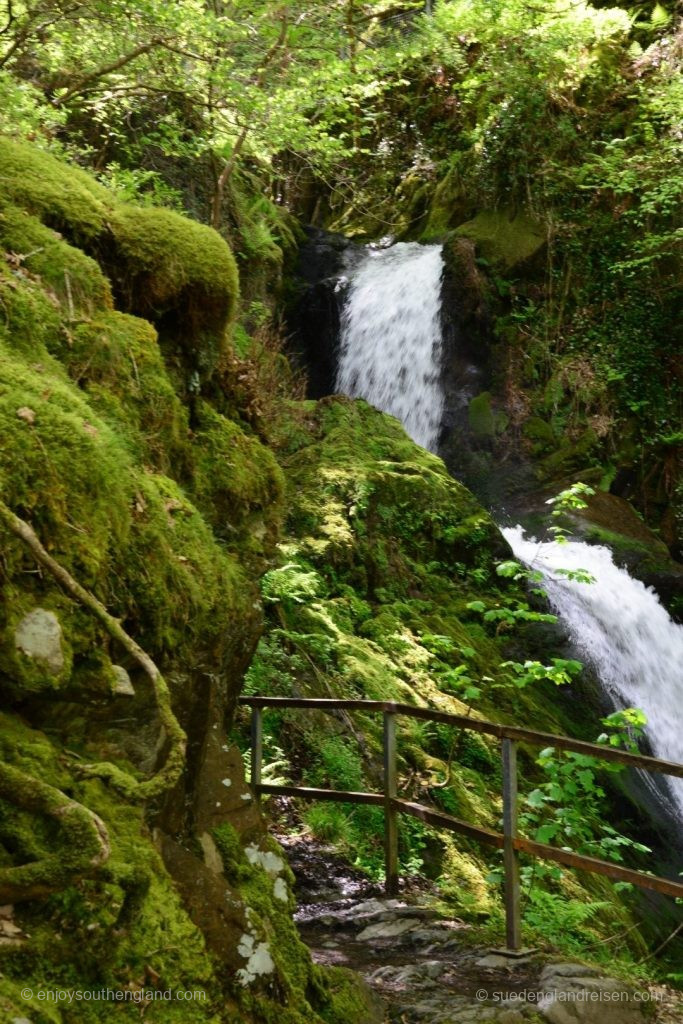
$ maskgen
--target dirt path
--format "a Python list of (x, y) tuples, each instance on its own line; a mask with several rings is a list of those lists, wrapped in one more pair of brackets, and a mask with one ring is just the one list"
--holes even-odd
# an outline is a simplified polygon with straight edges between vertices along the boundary
[(326, 848), (305, 838), (278, 835), (296, 877), (297, 925), (316, 962), (326, 965), (343, 966), (359, 972), (386, 1004), (386, 1020), (394, 1024), (478, 1024), (482, 1022), (529, 1024), (530, 1020), (555, 1024), (643, 1024), (647, 1020), (664, 1024), (683, 1024), (683, 1000), (666, 989), (644, 990), (648, 995), (633, 996), (636, 990), (585, 965), (550, 963), (547, 955), (534, 954), (516, 959), (499, 956), (477, 943), (474, 928), (457, 919), (444, 917), (437, 905), (434, 887), (411, 885), (395, 900), (386, 899), (382, 890)]

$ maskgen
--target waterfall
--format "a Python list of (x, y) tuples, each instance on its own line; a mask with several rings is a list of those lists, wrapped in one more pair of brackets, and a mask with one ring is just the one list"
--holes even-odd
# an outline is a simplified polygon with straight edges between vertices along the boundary
[[(677, 715), (683, 707), (683, 627), (674, 624), (653, 591), (614, 564), (610, 550), (576, 541), (540, 543), (524, 536), (521, 526), (502, 530), (519, 560), (543, 571), (548, 599), (568, 629), (584, 660), (593, 666), (616, 707), (640, 707), (648, 718), (646, 733), (655, 756), (683, 763), (683, 733)], [(441, 360), (440, 303), (443, 264), (441, 246), (398, 243), (388, 248), (366, 247), (347, 270), (349, 288), (342, 314), (337, 384), (338, 392), (362, 398), (398, 418), (415, 441), (433, 451), (437, 445), (445, 400), (440, 382)], [(558, 568), (587, 570), (596, 578), (594, 584), (576, 583), (556, 574)], [(679, 817), (683, 818), (683, 780), (667, 778), (668, 792), (673, 796)], [(648, 785), (662, 798), (648, 776)]]
[[(683, 763), (683, 732), (678, 715), (683, 707), (683, 627), (673, 622), (654, 591), (616, 565), (608, 548), (577, 541), (541, 543), (525, 536), (521, 526), (501, 530), (519, 561), (543, 572), (545, 590), (552, 606), (569, 629), (572, 640), (586, 661), (594, 667), (603, 685), (617, 707), (637, 707), (644, 711), (648, 719), (646, 734), (656, 757)], [(596, 579), (590, 584), (574, 582), (555, 574), (558, 568), (584, 569)], [(683, 818), (683, 779), (669, 779), (669, 786), (674, 796), (679, 814)]]
[(441, 280), (443, 265), (441, 246), (399, 243), (387, 248), (366, 247), (359, 261), (348, 268), (349, 289), (342, 317), (339, 358), (336, 388), (338, 392), (365, 399), (381, 410), (398, 418), (415, 442), (430, 450), (436, 449), (444, 404), (444, 397), (440, 381), (441, 351)]

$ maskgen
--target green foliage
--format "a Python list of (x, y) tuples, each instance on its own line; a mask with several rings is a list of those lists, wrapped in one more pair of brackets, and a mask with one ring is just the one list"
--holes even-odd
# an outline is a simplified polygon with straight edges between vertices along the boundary
[[(599, 781), (599, 772), (619, 773), (624, 767), (612, 762), (601, 762), (598, 758), (569, 751), (557, 751), (553, 748), (545, 748), (536, 760), (547, 780), (524, 797), (525, 809), (520, 819), (521, 827), (531, 834), (536, 841), (566, 846), (579, 852), (619, 862), (623, 860), (623, 850), (632, 850), (639, 853), (650, 853), (648, 847), (621, 834), (608, 823), (603, 811), (605, 792)], [(634, 736), (641, 734), (646, 720), (642, 712), (637, 709), (627, 709), (602, 720), (609, 732), (599, 737), (599, 741), (637, 751)]]
[(523, 915), (524, 926), (532, 929), (534, 934), (553, 945), (560, 945), (565, 952), (582, 955), (587, 945), (594, 942), (595, 931), (590, 928), (591, 921), (610, 909), (609, 901), (597, 901), (581, 902), (567, 898), (566, 894), (557, 893), (541, 888), (534, 888), (529, 892)]
[[(590, 496), (596, 494), (593, 488), (581, 482), (577, 482), (547, 501), (546, 504), (552, 505), (551, 517), (556, 521), (548, 528), (556, 543), (566, 543), (568, 529), (556, 522), (564, 517), (570, 512), (583, 510), (588, 506), (583, 496)], [(560, 573), (579, 582), (591, 582), (592, 580), (589, 574), (578, 571), (560, 570)]]
[(321, 594), (322, 582), (321, 577), (314, 571), (305, 571), (296, 563), (289, 563), (279, 568), (271, 570), (265, 574), (261, 582), (261, 587), (263, 598), (266, 603), (303, 604)]
[(522, 689), (528, 685), (543, 680), (547, 680), (558, 686), (565, 685), (571, 682), (572, 678), (579, 674), (583, 668), (582, 663), (572, 659), (553, 658), (551, 665), (544, 665), (536, 661), (527, 661), (522, 664), (517, 662), (508, 661), (502, 663), (501, 667), (510, 670), (509, 677), (515, 687)]

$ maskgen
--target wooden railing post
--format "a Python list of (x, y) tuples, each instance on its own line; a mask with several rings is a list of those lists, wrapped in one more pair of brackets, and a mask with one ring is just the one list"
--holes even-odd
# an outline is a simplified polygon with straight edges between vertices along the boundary
[(518, 951), (521, 946), (520, 872), (519, 867), (519, 855), (512, 842), (517, 836), (518, 829), (517, 742), (506, 737), (502, 741), (504, 864), (504, 884), (506, 927), (506, 948), (512, 951)]
[[(340, 700), (325, 698), (246, 697), (238, 699), (241, 705), (251, 706), (251, 782), (256, 800), (264, 793), (309, 799), (381, 806), (385, 812), (385, 838), (386, 888), (388, 895), (395, 895), (398, 888), (398, 815), (403, 812), (438, 828), (443, 828), (504, 851), (505, 880), (506, 948), (497, 952), (517, 956), (531, 952), (521, 949), (521, 923), (519, 853), (579, 870), (587, 871), (679, 899), (683, 899), (683, 883), (518, 836), (517, 783), (517, 744), (521, 742), (553, 747), (683, 779), (683, 765), (623, 750), (514, 726), (504, 726), (483, 720), (390, 701)], [(354, 792), (262, 783), (263, 740), (262, 735), (262, 712), (265, 707), (311, 708), (326, 711), (341, 709), (370, 711), (384, 714), (384, 792)], [(398, 797), (397, 780), (396, 719), (398, 715), (444, 723), (502, 739), (504, 829), (503, 833), (460, 820), (443, 812)]]
[(253, 706), (251, 718), (251, 774), (250, 783), (254, 794), (254, 798), (257, 803), (261, 802), (259, 788), (261, 784), (263, 752), (263, 732), (262, 711), (261, 707)]
[(386, 877), (385, 888), (387, 896), (391, 897), (397, 895), (398, 889), (398, 815), (393, 801), (397, 796), (396, 733), (396, 714), (385, 711), (383, 744), (384, 758), (384, 806), (385, 828), (385, 869)]

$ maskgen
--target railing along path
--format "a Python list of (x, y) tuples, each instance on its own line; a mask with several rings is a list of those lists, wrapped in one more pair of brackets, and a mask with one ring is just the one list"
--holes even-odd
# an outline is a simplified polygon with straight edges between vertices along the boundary
[[(683, 883), (528, 839), (518, 835), (517, 749), (519, 742), (580, 753), (647, 771), (683, 778), (683, 765), (575, 739), (439, 711), (434, 709), (383, 701), (298, 698), (244, 697), (238, 702), (252, 708), (251, 737), (251, 785), (257, 797), (263, 794), (285, 795), (307, 799), (379, 805), (384, 807), (386, 888), (387, 895), (394, 896), (398, 890), (398, 814), (411, 815), (437, 828), (442, 828), (503, 850), (507, 950), (514, 952), (521, 949), (520, 873), (519, 866), (520, 853), (605, 876), (674, 897), (683, 898)], [(352, 792), (262, 783), (263, 738), (262, 713), (266, 707), (279, 708), (376, 712), (383, 713), (384, 793)], [(438, 722), (496, 737), (502, 742), (503, 804), (503, 833), (466, 822), (430, 807), (401, 798), (398, 794), (397, 758), (397, 716)]]

